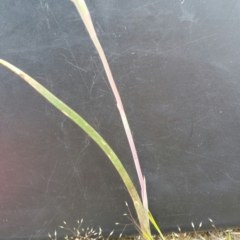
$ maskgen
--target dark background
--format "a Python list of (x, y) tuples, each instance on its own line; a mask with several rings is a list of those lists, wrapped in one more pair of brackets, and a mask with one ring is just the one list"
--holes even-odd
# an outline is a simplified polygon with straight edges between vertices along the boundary
[[(105, 51), (123, 101), (137, 147), (143, 172), (146, 177), (150, 209), (163, 231), (177, 231), (177, 224), (184, 230), (191, 230), (191, 220), (197, 225), (202, 221), (204, 230), (211, 227), (208, 217), (214, 220), (217, 227), (235, 227), (240, 225), (240, 121), (240, 57), (239, 53), (240, 39), (240, 3), (235, 0), (224, 1), (214, 0), (187, 0), (183, 3), (179, 0), (91, 0), (87, 1), (99, 39)], [(63, 237), (67, 232), (58, 228), (64, 220), (73, 228), (78, 219), (84, 218), (83, 228), (101, 226), (106, 236), (114, 229), (118, 235), (124, 226), (115, 226), (114, 222), (129, 222), (121, 215), (126, 212), (125, 199), (131, 206), (131, 200), (118, 174), (110, 162), (95, 143), (80, 129), (52, 106), (21, 79), (5, 68), (0, 67), (0, 238), (29, 238), (44, 237), (58, 229), (58, 235)], [(80, 114), (103, 136), (116, 152), (138, 187), (138, 182), (133, 162), (115, 102), (98, 55), (73, 4), (67, 0), (1, 0), (0, 5), (0, 56), (28, 73)], [(125, 234), (137, 234), (133, 227), (127, 227)]]

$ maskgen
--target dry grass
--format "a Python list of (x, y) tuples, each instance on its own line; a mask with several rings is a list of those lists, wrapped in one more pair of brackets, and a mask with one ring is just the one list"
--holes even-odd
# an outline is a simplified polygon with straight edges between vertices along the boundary
[[(168, 240), (240, 240), (240, 234), (239, 230), (227, 230), (225, 231), (213, 231), (203, 232), (193, 233), (195, 232), (189, 233), (175, 233), (164, 235), (165, 239)], [(139, 240), (139, 237), (131, 237), (127, 238), (120, 238), (114, 240)], [(162, 239), (158, 236), (156, 236), (152, 239), (156, 240), (160, 240)]]
[[(207, 232), (191, 233), (175, 233), (169, 234), (164, 236), (166, 240), (240, 240), (240, 232), (237, 230), (228, 230), (226, 231), (221, 231), (215, 232), (217, 231), (212, 232), (212, 231)], [(67, 237), (64, 239), (69, 240), (92, 240), (97, 238), (93, 238), (85, 236), (74, 236), (72, 237)], [(138, 240), (141, 238), (137, 237), (131, 237), (123, 238), (125, 237), (119, 238), (113, 238), (109, 237), (111, 238), (102, 238), (100, 239), (107, 240)], [(157, 240), (158, 240), (162, 239), (158, 236), (156, 236), (152, 239)], [(54, 237), (49, 238), (53, 240), (57, 239), (56, 240), (58, 239)]]
[[(164, 235), (165, 239), (168, 240), (240, 240), (240, 232), (237, 228), (236, 230), (216, 231), (201, 232), (195, 233), (194, 232), (190, 233), (174, 233), (166, 235)], [(137, 237), (133, 237), (131, 238), (122, 238), (117, 240), (139, 240), (139, 238)], [(162, 239), (155, 235), (154, 240), (159, 240)]]
[[(180, 228), (178, 226), (179, 233), (174, 232), (170, 234), (165, 234), (164, 236), (165, 240), (222, 240), (240, 240), (240, 229), (224, 230), (218, 230), (215, 225), (211, 219), (208, 220), (212, 223), (213, 231), (204, 231), (196, 230), (192, 222), (193, 232), (186, 233), (182, 233)], [(102, 235), (102, 230), (100, 227), (96, 230), (91, 229), (82, 227), (83, 220), (77, 222), (77, 227), (72, 229), (71, 229), (64, 220), (63, 225), (59, 228), (66, 230), (66, 237), (63, 239), (70, 240), (96, 240), (100, 239), (105, 240), (140, 240), (140, 236), (130, 237), (123, 237), (115, 238), (111, 237), (114, 231), (112, 231), (106, 239)], [(49, 233), (49, 238), (52, 240), (57, 240), (57, 232), (56, 230), (53, 237)], [(153, 238), (155, 240), (161, 240), (162, 238), (156, 234)], [(200, 223), (199, 228), (202, 227)]]
[(190, 233), (184, 233), (176, 234), (177, 233), (170, 234), (165, 236), (166, 240), (207, 240), (211, 239), (218, 240), (235, 240), (240, 239), (240, 232), (239, 232), (236, 230), (229, 230), (225, 231), (214, 231), (202, 232), (194, 233), (196, 232)]
[[(191, 222), (192, 232), (182, 232), (181, 227), (177, 226), (179, 232), (173, 232), (170, 234), (165, 234), (161, 237), (160, 235), (153, 235), (152, 238), (154, 240), (210, 240), (240, 240), (240, 229), (222, 230), (218, 229), (212, 219), (208, 218), (209, 221), (212, 227), (212, 230), (206, 231), (201, 230), (202, 222), (200, 222), (198, 226), (195, 226), (193, 222)], [(134, 225), (138, 231), (139, 230), (139, 226), (133, 217), (129, 208), (127, 202), (125, 202), (127, 209), (127, 213), (123, 214), (129, 221), (129, 223), (114, 223), (117, 225), (122, 225), (122, 231), (118, 238), (113, 238), (112, 235), (114, 232), (114, 230), (109, 234), (107, 238), (102, 236), (102, 230), (100, 227), (96, 230), (93, 230), (93, 228), (83, 228), (82, 223), (83, 225), (83, 219), (77, 221), (77, 226), (74, 228), (69, 227), (65, 221), (63, 221), (63, 225), (58, 228), (66, 230), (66, 234), (69, 234), (63, 239), (70, 240), (129, 240), (141, 240), (140, 234), (139, 236), (126, 237), (122, 237), (124, 234), (125, 228), (130, 225)], [(54, 237), (49, 234), (49, 238), (52, 240), (57, 240), (57, 232), (55, 231)]]

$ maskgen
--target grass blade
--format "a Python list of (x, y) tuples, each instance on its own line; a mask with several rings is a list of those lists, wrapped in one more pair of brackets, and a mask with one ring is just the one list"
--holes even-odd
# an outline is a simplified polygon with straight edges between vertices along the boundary
[(162, 233), (157, 224), (150, 211), (148, 209), (148, 213), (149, 219), (150, 221), (158, 232), (162, 239), (165, 240), (165, 238)]
[[(30, 85), (39, 93), (53, 105), (65, 115), (69, 118), (87, 133), (99, 146), (105, 153), (111, 161), (115, 167), (122, 179), (131, 197), (135, 207), (138, 217), (140, 223), (144, 222), (146, 217), (145, 210), (143, 206), (140, 198), (132, 181), (124, 167), (118, 157), (104, 139), (79, 115), (59, 99), (35, 80), (24, 72), (13, 65), (1, 59), (0, 60), (0, 64), (6, 67), (18, 75)], [(140, 227), (148, 233), (148, 228), (147, 224)]]
[[(146, 194), (147, 192), (145, 188), (146, 188), (146, 184), (144, 184), (144, 177), (143, 177), (139, 161), (138, 156), (135, 145), (130, 128), (126, 115), (122, 102), (120, 95), (118, 91), (113, 77), (106, 57), (98, 38), (89, 12), (86, 4), (84, 0), (71, 0), (75, 5), (82, 19), (91, 38), (98, 52), (104, 68), (111, 87), (116, 100), (118, 109), (120, 114), (125, 131), (129, 144), (132, 154), (136, 169), (138, 176), (139, 181), (141, 188), (141, 193), (143, 204), (143, 205), (147, 211), (149, 205), (145, 205), (148, 203)], [(145, 221), (149, 223), (147, 215), (146, 214), (146, 219)]]

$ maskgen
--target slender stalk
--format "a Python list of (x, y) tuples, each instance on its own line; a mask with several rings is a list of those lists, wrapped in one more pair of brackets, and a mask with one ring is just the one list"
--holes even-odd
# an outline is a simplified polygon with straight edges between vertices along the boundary
[(86, 4), (84, 0), (71, 0), (75, 5), (82, 19), (91, 38), (98, 52), (105, 70), (107, 76), (114, 95), (116, 100), (118, 109), (120, 114), (125, 131), (130, 147), (138, 176), (139, 181), (141, 188), (141, 192), (143, 204), (146, 210), (148, 209), (147, 193), (146, 188), (146, 183), (145, 179), (142, 174), (141, 168), (139, 162), (138, 156), (132, 135), (130, 128), (124, 109), (120, 95), (118, 91), (113, 77), (106, 57), (98, 38), (89, 12)]
[(0, 64), (6, 67), (18, 75), (30, 85), (39, 93), (60, 111), (74, 122), (86, 132), (99, 146), (105, 153), (111, 161), (115, 167), (122, 179), (131, 197), (135, 207), (138, 217), (143, 232), (151, 236), (150, 231), (147, 224), (145, 226), (146, 212), (141, 202), (141, 200), (132, 181), (124, 167), (118, 157), (104, 139), (97, 133), (95, 129), (90, 126), (83, 118), (54, 95), (35, 80), (24, 72), (13, 65), (4, 60), (0, 59)]

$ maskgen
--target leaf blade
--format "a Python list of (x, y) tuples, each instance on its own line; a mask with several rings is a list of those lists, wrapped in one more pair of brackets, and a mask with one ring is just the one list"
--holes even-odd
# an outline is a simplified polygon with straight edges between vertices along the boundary
[(54, 95), (34, 79), (24, 72), (18, 68), (8, 62), (4, 60), (0, 59), (0, 64), (1, 64), (12, 71), (23, 79), (54, 106), (74, 122), (88, 134), (99, 146), (103, 150), (115, 167), (122, 179), (131, 197), (135, 207), (139, 220), (140, 221), (145, 218), (145, 210), (143, 207), (142, 203), (135, 187), (130, 177), (121, 162), (117, 156), (105, 140), (97, 133), (95, 129), (90, 126), (83, 118), (72, 109)]

